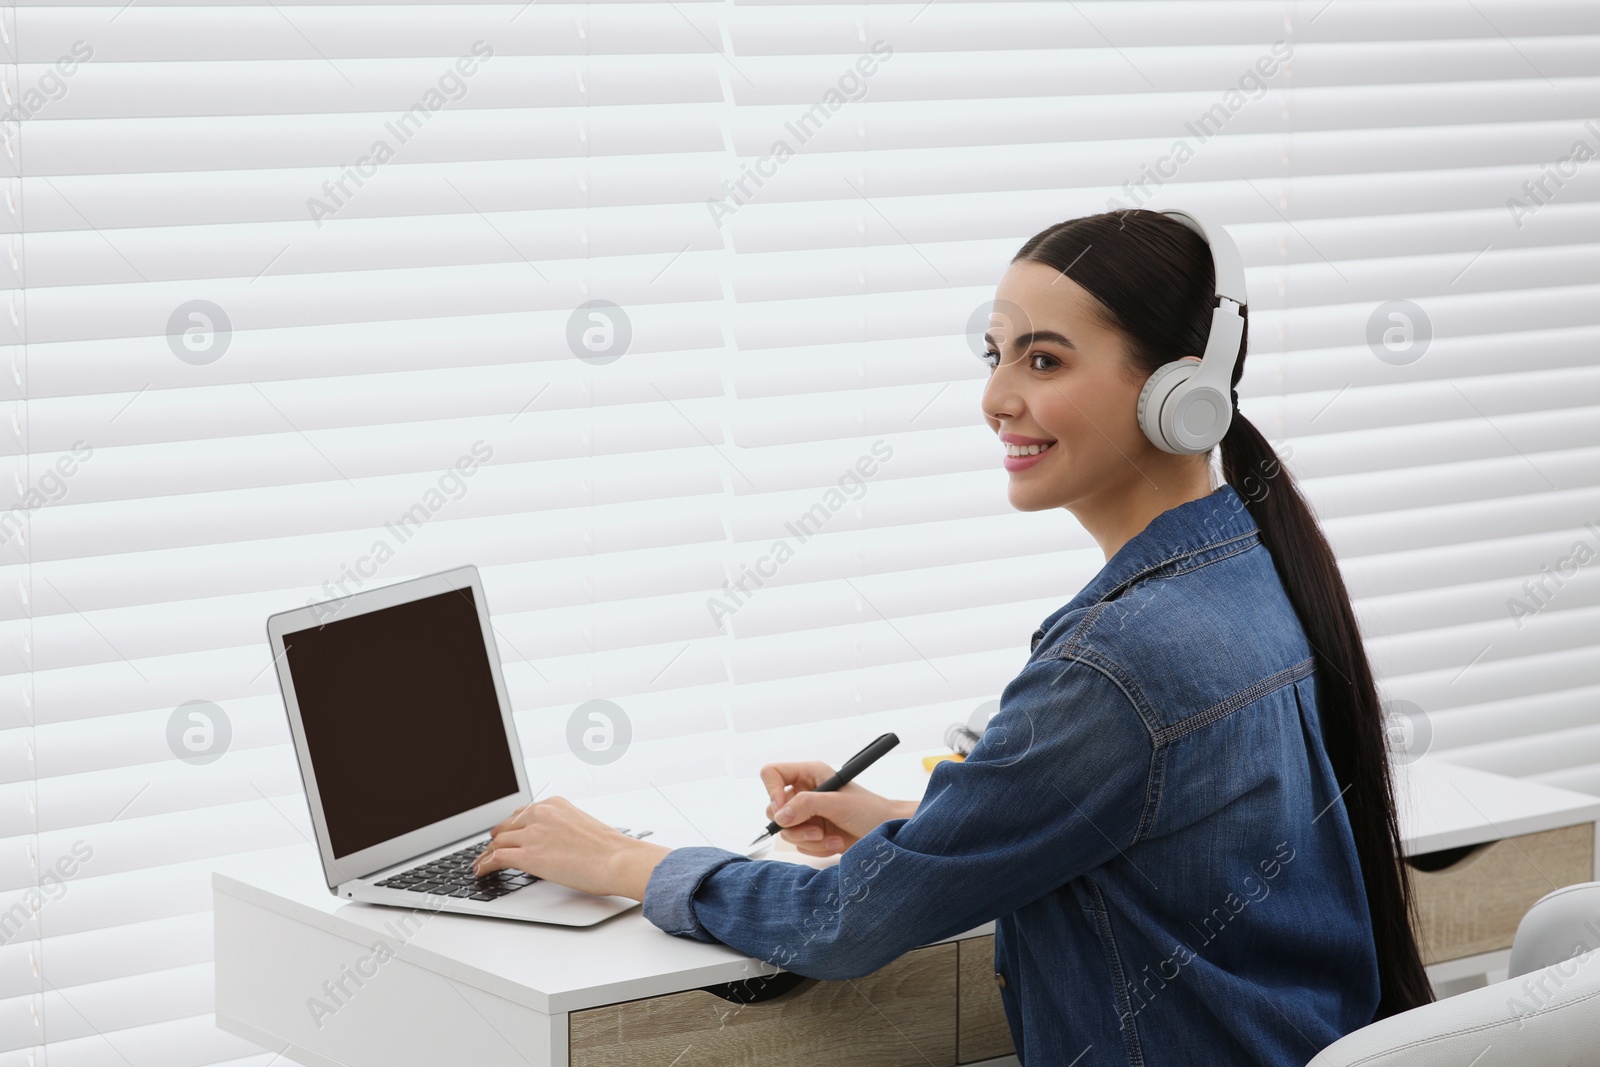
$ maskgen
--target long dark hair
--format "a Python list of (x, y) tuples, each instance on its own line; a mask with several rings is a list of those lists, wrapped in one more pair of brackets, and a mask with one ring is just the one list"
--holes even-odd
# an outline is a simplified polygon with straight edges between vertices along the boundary
[[(1220, 446), (1223, 475), (1246, 502), (1315, 655), (1317, 699), (1324, 745), (1343, 794), (1359, 860), (1373, 930), (1380, 981), (1380, 1002), (1375, 1018), (1383, 1018), (1434, 1000), (1412, 928), (1412, 900), (1407, 867), (1402, 860), (1382, 710), (1353, 608), (1334, 555), (1312, 512), (1272, 446), (1242, 413), (1236, 410)], [(1096, 298), (1101, 319), (1124, 337), (1131, 364), (1124, 368), (1130, 382), (1141, 382), (1159, 366), (1182, 356), (1203, 354), (1214, 305), (1214, 266), (1205, 239), (1175, 219), (1150, 210), (1132, 209), (1082, 217), (1053, 225), (1027, 241), (1012, 259), (1039, 262), (1065, 274)], [(1243, 374), (1249, 321), (1231, 380), (1235, 385)]]

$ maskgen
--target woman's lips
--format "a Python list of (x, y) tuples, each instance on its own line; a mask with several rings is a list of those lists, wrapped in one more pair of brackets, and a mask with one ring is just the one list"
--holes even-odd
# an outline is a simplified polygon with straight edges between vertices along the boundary
[(1035, 465), (1043, 459), (1053, 451), (1054, 443), (1043, 447), (1037, 454), (1016, 456), (1004, 455), (1003, 463), (1006, 470), (1013, 473), (1025, 470)]

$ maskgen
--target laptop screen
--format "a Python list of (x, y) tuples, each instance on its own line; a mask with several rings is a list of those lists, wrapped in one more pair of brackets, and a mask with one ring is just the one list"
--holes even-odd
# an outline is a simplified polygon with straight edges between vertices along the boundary
[(422, 599), (332, 621), (285, 635), (286, 655), (333, 854), (343, 857), (517, 792), (519, 788), (471, 585)]

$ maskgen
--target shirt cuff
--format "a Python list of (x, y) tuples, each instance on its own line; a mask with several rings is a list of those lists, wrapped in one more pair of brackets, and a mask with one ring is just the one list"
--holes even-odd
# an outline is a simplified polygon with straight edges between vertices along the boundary
[(692, 897), (703, 881), (716, 870), (732, 861), (749, 860), (748, 856), (730, 850), (709, 846), (687, 846), (673, 849), (657, 864), (648, 880), (642, 906), (642, 915), (666, 933), (713, 942), (717, 940), (695, 917), (692, 905)]

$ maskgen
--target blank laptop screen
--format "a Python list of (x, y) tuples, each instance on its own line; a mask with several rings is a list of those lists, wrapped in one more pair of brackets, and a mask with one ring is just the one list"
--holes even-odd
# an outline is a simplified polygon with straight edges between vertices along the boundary
[(518, 785), (471, 586), (342, 619), (285, 635), (286, 655), (334, 856), (340, 858), (517, 792)]

